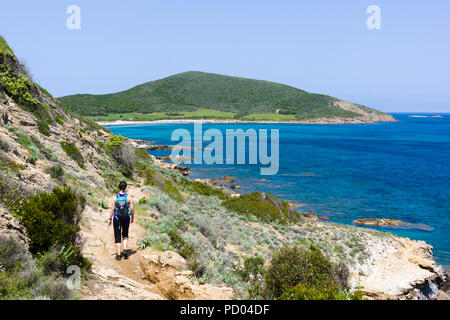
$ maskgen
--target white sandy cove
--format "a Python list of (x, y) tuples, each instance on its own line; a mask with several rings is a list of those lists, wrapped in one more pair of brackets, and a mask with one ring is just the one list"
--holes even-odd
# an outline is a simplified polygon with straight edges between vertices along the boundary
[(97, 123), (103, 126), (126, 125), (152, 124), (161, 124), (184, 123), (242, 123), (242, 121), (236, 120), (226, 120), (204, 119), (168, 119), (166, 120), (143, 121), (130, 121), (118, 120), (110, 122), (106, 121), (105, 122), (101, 121)]
[(193, 123), (259, 123), (282, 123), (305, 124), (347, 124), (351, 123), (358, 124), (369, 123), (373, 123), (376, 121), (364, 121), (357, 119), (348, 119), (332, 118), (330, 119), (319, 119), (307, 121), (290, 120), (286, 121), (259, 120), (253, 121), (246, 121), (230, 119), (222, 119), (224, 120), (216, 119), (168, 119), (164, 120), (144, 121), (132, 121), (126, 120), (106, 121), (102, 121), (96, 122), (100, 125), (105, 126), (128, 125), (135, 125), (158, 124), (170, 124)]

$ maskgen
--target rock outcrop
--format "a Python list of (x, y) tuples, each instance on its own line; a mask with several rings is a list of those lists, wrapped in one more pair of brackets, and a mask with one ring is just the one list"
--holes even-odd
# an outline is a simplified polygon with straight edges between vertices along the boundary
[(185, 300), (230, 300), (233, 296), (233, 291), (230, 287), (222, 286), (218, 287), (210, 284), (192, 284), (189, 278), (193, 274), (188, 268), (185, 259), (176, 253), (171, 251), (159, 251), (151, 248), (147, 248), (139, 253), (140, 266), (145, 278), (158, 287), (168, 299)]
[(30, 240), (27, 235), (27, 231), (20, 221), (11, 214), (7, 208), (5, 208), (0, 202), (0, 232), (1, 234), (10, 238), (13, 238), (21, 243), (29, 251)]
[(392, 251), (384, 257), (382, 257), (372, 262), (371, 272), (366, 275), (357, 275), (357, 281), (360, 289), (367, 297), (375, 299), (428, 299), (435, 298), (438, 294), (438, 287), (446, 278), (443, 268), (433, 260), (432, 247), (424, 242), (411, 240), (407, 238), (397, 238), (397, 241), (392, 242)]
[(360, 218), (362, 219), (357, 219), (353, 221), (355, 223), (359, 225), (376, 226), (385, 226), (398, 225), (404, 222), (400, 220), (391, 219), (387, 219), (369, 218)]

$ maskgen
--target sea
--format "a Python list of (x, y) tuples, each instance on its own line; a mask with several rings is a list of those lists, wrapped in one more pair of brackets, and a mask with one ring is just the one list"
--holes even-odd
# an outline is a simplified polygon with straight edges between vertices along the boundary
[[(273, 175), (261, 175), (261, 164), (248, 164), (248, 155), (245, 164), (188, 164), (192, 170), (191, 179), (220, 178), (226, 175), (237, 178), (234, 183), (243, 187), (235, 192), (242, 193), (257, 191), (269, 193), (281, 199), (299, 204), (296, 210), (309, 212), (326, 218), (331, 222), (354, 225), (354, 220), (361, 218), (385, 218), (402, 220), (406, 222), (396, 227), (370, 227), (412, 239), (424, 241), (433, 246), (434, 259), (443, 266), (450, 267), (450, 114), (419, 114), (425, 117), (410, 117), (417, 114), (392, 113), (397, 122), (366, 124), (336, 124), (238, 123), (203, 123), (203, 132), (209, 129), (217, 129), (225, 135), (227, 129), (254, 129), (258, 132), (265, 129), (269, 132), (279, 130), (279, 171)], [(179, 142), (170, 140), (175, 129), (187, 129), (193, 136), (194, 124), (170, 124), (124, 125), (107, 127), (115, 134), (131, 138), (151, 141), (155, 144), (175, 145)], [(169, 155), (171, 151), (150, 151), (155, 156)], [(207, 147), (210, 142), (203, 142), (202, 146)], [(269, 138), (269, 151), (272, 142)]]

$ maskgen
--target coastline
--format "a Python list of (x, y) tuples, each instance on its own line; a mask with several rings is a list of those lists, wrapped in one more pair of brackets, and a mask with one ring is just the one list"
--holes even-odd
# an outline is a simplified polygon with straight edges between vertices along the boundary
[[(360, 235), (360, 245), (367, 256), (367, 261), (359, 263), (351, 267), (351, 282), (353, 288), (359, 288), (368, 299), (437, 299), (444, 293), (442, 282), (449, 278), (444, 271), (445, 266), (437, 263), (433, 256), (433, 247), (424, 241), (411, 239), (404, 236), (397, 236), (389, 231), (382, 230), (385, 237), (378, 235), (377, 231), (368, 231), (364, 228), (349, 224), (329, 223), (319, 216), (305, 212), (303, 216), (309, 225), (313, 223), (320, 230), (326, 230), (340, 234), (340, 232), (349, 232), (347, 237), (352, 237), (356, 234)], [(198, 122), (221, 123), (241, 123), (242, 121), (190, 120), (172, 120), (150, 121), (150, 124), (157, 123), (193, 123)], [(179, 170), (173, 164), (154, 158), (155, 163), (167, 169)], [(241, 195), (232, 189), (233, 198)], [(125, 121), (114, 123), (117, 125), (123, 125)], [(350, 252), (346, 252), (345, 257), (351, 257)], [(138, 125), (143, 122), (137, 122), (128, 121)], [(205, 183), (208, 181), (199, 181)]]
[(373, 124), (383, 122), (398, 122), (399, 120), (392, 118), (394, 120), (388, 119), (382, 121), (378, 120), (368, 120), (344, 118), (333, 118), (329, 119), (305, 120), (280, 121), (266, 120), (253, 120), (255, 121), (247, 120), (221, 119), (171, 119), (148, 121), (145, 120), (141, 121), (124, 120), (106, 121), (98, 121), (97, 124), (104, 126), (136, 125), (163, 124), (175, 124), (198, 123), (214, 123), (233, 124), (237, 123), (250, 124), (250, 123), (257, 124)]
[[(438, 264), (433, 257), (433, 247), (424, 241), (397, 236), (388, 232), (383, 237), (377, 230), (369, 231), (359, 226), (334, 223), (328, 223), (325, 219), (309, 212), (301, 212), (302, 217), (309, 223), (313, 223), (321, 230), (329, 230), (326, 232), (349, 232), (349, 236), (354, 237), (358, 232), (365, 235), (359, 240), (369, 258), (366, 262), (350, 267), (350, 284), (353, 289), (357, 288), (368, 300), (402, 299), (425, 300), (445, 299), (448, 295), (445, 285), (448, 281), (448, 274), (447, 267)], [(155, 164), (168, 170), (177, 170), (177, 165), (160, 160), (151, 155)], [(193, 180), (212, 186), (213, 178)], [(242, 195), (230, 189), (232, 197), (239, 197)], [(291, 207), (301, 207), (305, 205), (288, 202)]]

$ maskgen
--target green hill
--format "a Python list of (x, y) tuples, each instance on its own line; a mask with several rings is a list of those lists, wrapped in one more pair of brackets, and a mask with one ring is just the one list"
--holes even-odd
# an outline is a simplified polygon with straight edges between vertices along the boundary
[(72, 112), (105, 120), (121, 119), (140, 120), (154, 120), (166, 118), (218, 118), (258, 120), (306, 120), (322, 118), (357, 118), (369, 113), (380, 116), (385, 114), (372, 109), (352, 104), (350, 109), (339, 106), (340, 100), (330, 96), (311, 93), (285, 85), (266, 81), (248, 79), (201, 72), (186, 72), (162, 79), (145, 83), (125, 91), (111, 94), (98, 95), (78, 94), (59, 98)]

